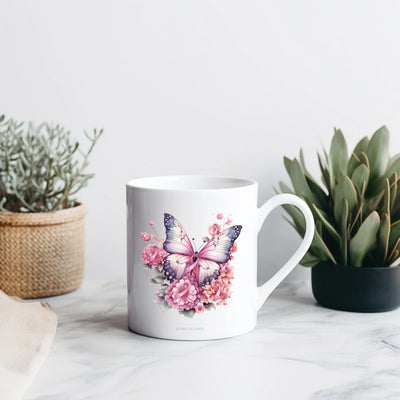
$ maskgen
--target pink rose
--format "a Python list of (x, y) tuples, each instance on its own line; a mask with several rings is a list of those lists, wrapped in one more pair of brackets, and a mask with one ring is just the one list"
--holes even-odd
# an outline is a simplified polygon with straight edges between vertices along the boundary
[(165, 299), (170, 306), (180, 311), (190, 310), (195, 309), (201, 299), (202, 288), (198, 286), (196, 278), (192, 275), (184, 275), (181, 279), (173, 281), (165, 291)]
[(203, 302), (209, 303), (215, 301), (218, 306), (223, 305), (227, 305), (227, 301), (231, 296), (231, 279), (233, 279), (232, 267), (226, 265), (226, 269), (221, 272), (220, 276), (209, 284), (203, 287)]
[(203, 313), (205, 310), (205, 308), (203, 304), (201, 303), (199, 303), (195, 308), (195, 312), (198, 313)]
[(211, 236), (215, 236), (221, 233), (221, 227), (217, 224), (213, 224), (209, 226), (208, 231), (209, 232)]
[(144, 232), (141, 232), (141, 236), (142, 240), (146, 241), (146, 242), (150, 241), (151, 237), (148, 233)]
[(168, 254), (168, 253), (164, 251), (162, 247), (156, 246), (158, 245), (149, 244), (149, 245), (145, 247), (142, 253), (142, 259), (147, 265), (152, 266), (157, 266), (161, 264), (163, 260)]
[(155, 225), (154, 224), (154, 223), (151, 219), (149, 222), (150, 227), (151, 226)]
[(217, 219), (219, 220), (223, 219), (223, 214), (222, 213), (218, 213), (217, 215)]

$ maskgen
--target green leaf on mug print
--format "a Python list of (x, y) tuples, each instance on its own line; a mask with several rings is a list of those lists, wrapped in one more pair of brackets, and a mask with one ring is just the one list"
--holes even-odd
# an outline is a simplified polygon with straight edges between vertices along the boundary
[(158, 274), (157, 274), (152, 277), (151, 282), (152, 283), (156, 284), (160, 284), (163, 283), (166, 278), (164, 274), (162, 273)]
[(160, 304), (161, 309), (164, 311), (165, 311), (171, 308), (171, 307), (165, 300), (164, 302)]
[(188, 318), (193, 318), (193, 317), (195, 314), (195, 310), (191, 309), (191, 310), (180, 311), (178, 312)]

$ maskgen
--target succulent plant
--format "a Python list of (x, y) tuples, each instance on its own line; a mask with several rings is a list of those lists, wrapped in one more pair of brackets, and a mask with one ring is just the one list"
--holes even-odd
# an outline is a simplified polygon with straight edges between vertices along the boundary
[(25, 125), (12, 119), (6, 120), (3, 114), (0, 118), (0, 210), (7, 212), (44, 212), (53, 211), (74, 206), (76, 202), (75, 196), (78, 191), (85, 186), (94, 175), (85, 172), (88, 165), (88, 158), (103, 131), (94, 130), (92, 135), (85, 134), (91, 144), (86, 152), (81, 151), (79, 143), (71, 139), (70, 132), (59, 125), (52, 125), (45, 123), (36, 126), (31, 123)]
[[(361, 267), (366, 266), (390, 266), (399, 264), (400, 246), (400, 154), (389, 158), (389, 132), (384, 125), (370, 139), (366, 137), (362, 138), (349, 156), (346, 141), (341, 131), (335, 129), (329, 152), (317, 155), (322, 176), (323, 187), (312, 177), (306, 167), (302, 150), (298, 159), (284, 158), (284, 164), (293, 186), (293, 190), (283, 182), (279, 182), (280, 192), (296, 194), (305, 200), (311, 209), (315, 220), (315, 235), (310, 249), (301, 261), (302, 265), (311, 267), (323, 262)], [(287, 219), (302, 237), (305, 231), (305, 223), (302, 214), (293, 206), (287, 205), (283, 207), (292, 219)]]

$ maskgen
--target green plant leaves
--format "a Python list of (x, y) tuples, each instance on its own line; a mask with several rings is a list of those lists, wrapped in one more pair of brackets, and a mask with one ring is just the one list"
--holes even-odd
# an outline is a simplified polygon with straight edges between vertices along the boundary
[(329, 155), (331, 162), (333, 173), (335, 178), (337, 182), (341, 179), (341, 177), (347, 173), (348, 153), (347, 144), (343, 134), (340, 130), (335, 130), (331, 143)]
[(390, 234), (389, 241), (389, 249), (392, 250), (400, 236), (400, 219), (399, 221), (395, 221), (395, 222), (391, 224)]
[[(400, 153), (389, 160), (389, 133), (385, 125), (374, 133), (371, 138), (365, 137), (360, 140), (349, 157), (347, 145), (343, 133), (336, 128), (330, 144), (329, 155), (325, 150), (317, 156), (323, 185), (317, 182), (307, 169), (303, 152), (301, 149), (299, 160), (284, 158), (285, 167), (290, 177), (293, 190), (280, 182), (280, 189), (284, 192), (293, 193), (303, 198), (311, 208), (315, 221), (315, 235), (308, 253), (303, 257), (301, 264), (305, 266), (313, 266), (322, 261), (360, 266), (384, 266), (397, 264), (396, 260), (400, 255), (400, 193), (399, 189), (400, 165)], [(304, 237), (305, 225), (304, 218), (297, 208), (285, 204), (285, 209), (291, 218), (290, 222), (299, 233)]]
[(361, 153), (365, 153), (366, 150), (368, 146), (369, 141), (368, 137), (363, 137), (358, 143), (354, 149), (350, 158), (348, 162), (347, 168), (347, 172), (348, 176), (352, 175), (354, 171), (362, 162), (360, 158), (361, 157)]
[(320, 258), (312, 254), (310, 250), (309, 252), (306, 253), (306, 254), (302, 259), (300, 262), (301, 265), (305, 267), (311, 267), (315, 266), (320, 262)]
[(4, 120), (0, 121), (1, 138), (0, 143), (0, 210), (6, 212), (47, 212), (59, 210), (75, 206), (77, 202), (75, 196), (88, 182), (94, 175), (87, 172), (90, 155), (103, 131), (94, 130), (92, 135), (85, 134), (89, 140), (89, 149), (85, 152), (81, 151), (79, 144), (73, 140), (70, 132), (59, 125), (43, 123), (38, 125), (17, 123), (14, 119)]
[(357, 193), (353, 184), (349, 177), (344, 176), (335, 189), (334, 194), (334, 214), (337, 224), (340, 224), (342, 219), (341, 216), (343, 208), (343, 200), (346, 199), (348, 204), (348, 212), (351, 216), (353, 212), (357, 205)]
[(372, 249), (375, 244), (376, 240), (376, 236), (380, 225), (380, 219), (379, 214), (375, 211), (373, 211), (362, 224), (356, 234), (352, 239), (349, 246), (349, 251), (350, 261), (353, 266), (360, 267), (367, 253)]
[(375, 132), (369, 142), (366, 152), (370, 165), (370, 176), (372, 182), (379, 177), (385, 172), (389, 158), (389, 133), (386, 127), (383, 126)]
[(335, 264), (337, 264), (337, 262), (335, 258), (322, 238), (318, 231), (318, 229), (316, 229), (314, 235), (313, 241), (311, 245), (311, 251), (315, 254), (323, 261), (327, 261), (329, 260)]
[(369, 172), (368, 167), (364, 164), (360, 164), (354, 171), (351, 177), (351, 179), (359, 194), (361, 198), (362, 197), (364, 196), (364, 193), (368, 183), (369, 176)]
[(322, 222), (322, 225), (327, 231), (331, 236), (334, 239), (339, 243), (341, 239), (339, 234), (331, 222), (328, 221), (328, 216), (314, 204), (311, 206), (313, 207), (314, 213), (318, 219)]

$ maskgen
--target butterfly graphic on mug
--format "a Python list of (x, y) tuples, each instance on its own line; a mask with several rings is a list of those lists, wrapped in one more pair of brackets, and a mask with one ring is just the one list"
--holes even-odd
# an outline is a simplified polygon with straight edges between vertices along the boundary
[(164, 217), (165, 238), (157, 233), (153, 220), (149, 222), (152, 232), (141, 232), (141, 239), (147, 243), (142, 252), (142, 259), (146, 270), (153, 270), (153, 275), (149, 282), (159, 285), (153, 299), (163, 311), (173, 308), (186, 317), (192, 318), (198, 314), (215, 309), (219, 306), (226, 306), (232, 293), (231, 288), (234, 277), (233, 255), (237, 250), (237, 241), (242, 229), (242, 225), (233, 225), (230, 215), (225, 217), (221, 212), (216, 215), (217, 220), (208, 227), (208, 235), (203, 238), (203, 245), (197, 250), (179, 221), (171, 214), (165, 212)]
[(230, 257), (230, 251), (235, 241), (241, 233), (242, 226), (238, 225), (233, 226), (216, 235), (209, 240), (196, 252), (189, 238), (179, 221), (172, 214), (164, 213), (164, 223), (166, 231), (166, 239), (163, 244), (163, 248), (169, 255), (165, 257), (162, 263), (166, 277), (171, 282), (181, 278), (185, 274), (193, 274), (196, 278), (198, 285), (203, 286), (210, 283), (220, 275), (221, 265), (229, 261)]

